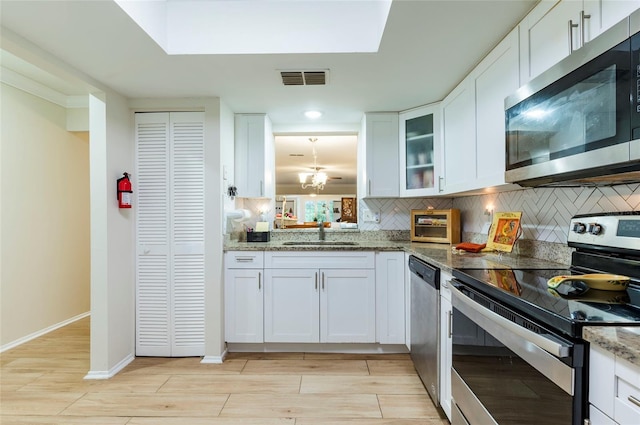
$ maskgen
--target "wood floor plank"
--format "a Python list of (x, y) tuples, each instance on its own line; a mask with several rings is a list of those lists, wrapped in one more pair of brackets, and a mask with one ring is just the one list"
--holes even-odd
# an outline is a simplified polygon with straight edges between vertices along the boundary
[(299, 393), (332, 394), (338, 394), (342, 393), (351, 394), (426, 394), (426, 390), (417, 375), (383, 376), (312, 376), (307, 375), (302, 377), (302, 381)]
[(124, 425), (131, 419), (127, 417), (80, 417), (58, 416), (1, 416), (0, 423), (3, 425)]
[(368, 367), (371, 375), (416, 375), (416, 372), (412, 362), (409, 358), (405, 360), (367, 360)]
[(231, 394), (220, 415), (222, 417), (243, 417), (270, 418), (293, 417), (297, 418), (312, 417), (374, 418), (382, 418), (376, 396), (367, 394), (348, 394), (335, 395), (313, 394), (277, 395), (253, 394)]
[(2, 370), (0, 373), (0, 391), (16, 391), (35, 380), (44, 374), (43, 372), (36, 372), (17, 370)]
[(28, 370), (34, 372), (42, 371), (46, 372), (54, 369), (58, 371), (70, 371), (87, 372), (89, 369), (89, 362), (85, 359), (76, 359), (64, 357), (57, 357), (51, 356), (49, 357), (27, 357), (15, 359), (3, 366), (3, 370)]
[(428, 394), (422, 395), (377, 395), (378, 398), (383, 418), (416, 418), (443, 419), (431, 400)]
[(365, 360), (248, 360), (242, 372), (244, 374), (286, 374), (303, 375), (314, 374), (337, 375), (368, 375), (369, 371)]
[(0, 415), (57, 415), (70, 405), (83, 396), (83, 393), (67, 393), (63, 392), (59, 393), (25, 392), (1, 392), (0, 397), (1, 401), (0, 406)]
[(410, 360), (409, 354), (400, 353), (396, 354), (365, 354), (343, 353), (304, 353), (304, 359), (307, 360)]
[(132, 417), (139, 416), (164, 416), (203, 417), (218, 416), (222, 407), (227, 399), (227, 395), (207, 395), (164, 393), (166, 394), (151, 394), (89, 393), (72, 404), (61, 413), (62, 415), (85, 416), (128, 416)]
[(304, 353), (274, 352), (253, 352), (249, 353), (239, 352), (228, 353), (224, 361), (231, 360), (298, 360), (302, 360), (306, 357)]
[(295, 425), (295, 418), (262, 418), (258, 419), (254, 418), (222, 418), (218, 417), (204, 418), (179, 418), (132, 418), (126, 425)]
[(159, 392), (210, 394), (253, 393), (265, 393), (282, 394), (286, 393), (295, 394), (299, 392), (301, 376), (297, 375), (269, 376), (271, 375), (205, 375), (199, 376), (187, 375), (173, 375), (159, 390)]
[(162, 360), (155, 358), (137, 358), (120, 373), (124, 375), (133, 374), (139, 375), (161, 374), (165, 375), (170, 374), (179, 374), (183, 375), (188, 374), (200, 375), (207, 374), (239, 374), (245, 366), (247, 360), (228, 360), (221, 364), (202, 364), (200, 358), (169, 358)]
[(131, 393), (142, 393), (157, 392), (160, 387), (168, 380), (171, 375), (147, 375), (141, 376), (119, 375), (107, 380), (84, 380), (85, 374), (71, 373), (46, 373), (29, 383), (23, 386), (19, 391), (29, 391), (76, 392), (108, 392)]
[(332, 418), (297, 418), (295, 425), (450, 425), (447, 420), (425, 418), (421, 419), (354, 419)]

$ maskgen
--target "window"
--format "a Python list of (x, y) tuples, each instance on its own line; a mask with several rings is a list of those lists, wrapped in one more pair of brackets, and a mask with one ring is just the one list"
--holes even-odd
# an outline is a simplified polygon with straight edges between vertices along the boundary
[(334, 212), (333, 205), (334, 201), (329, 201), (323, 200), (315, 201), (311, 200), (305, 202), (305, 214), (304, 221), (306, 222), (317, 221), (330, 222), (334, 221)]

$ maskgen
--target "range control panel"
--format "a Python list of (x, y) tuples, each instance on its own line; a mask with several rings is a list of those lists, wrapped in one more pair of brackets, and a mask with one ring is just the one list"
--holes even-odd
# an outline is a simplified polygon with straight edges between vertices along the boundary
[(604, 213), (589, 215), (577, 215), (572, 218), (569, 227), (568, 240), (569, 244), (576, 243), (607, 247), (622, 248), (640, 251), (640, 211), (632, 211), (625, 213)]

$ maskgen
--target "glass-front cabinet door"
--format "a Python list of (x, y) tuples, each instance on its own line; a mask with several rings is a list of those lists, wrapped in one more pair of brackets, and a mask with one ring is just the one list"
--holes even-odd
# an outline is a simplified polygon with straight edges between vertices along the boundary
[(400, 142), (401, 196), (409, 197), (434, 195), (438, 193), (438, 185), (440, 174), (440, 121), (439, 104), (432, 104), (399, 113)]

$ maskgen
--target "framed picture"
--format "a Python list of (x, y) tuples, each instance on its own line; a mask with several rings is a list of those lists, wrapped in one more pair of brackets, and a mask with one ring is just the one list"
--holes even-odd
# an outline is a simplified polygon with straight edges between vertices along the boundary
[(494, 214), (492, 223), (489, 234), (489, 238), (487, 244), (487, 248), (498, 251), (507, 252), (511, 252), (516, 241), (521, 236), (521, 220), (522, 212), (500, 212)]

